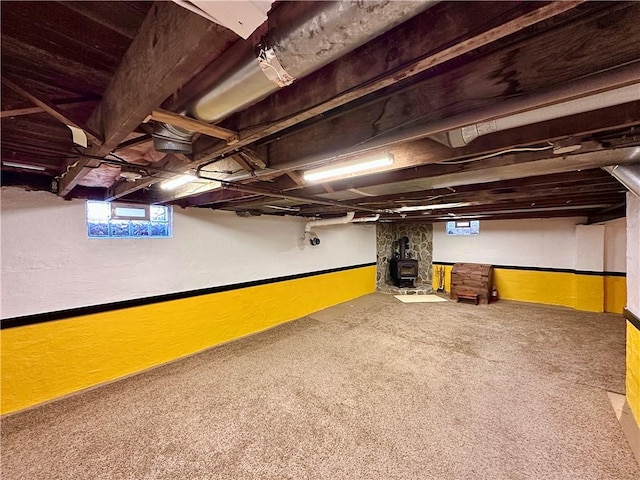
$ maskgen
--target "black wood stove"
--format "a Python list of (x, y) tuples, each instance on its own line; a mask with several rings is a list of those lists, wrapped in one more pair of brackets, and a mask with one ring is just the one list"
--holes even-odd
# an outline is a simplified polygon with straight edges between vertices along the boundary
[(390, 275), (397, 287), (405, 287), (416, 288), (414, 283), (418, 274), (418, 261), (409, 257), (407, 251), (409, 247), (409, 240), (406, 236), (399, 239), (397, 242), (399, 249), (394, 255), (390, 262)]

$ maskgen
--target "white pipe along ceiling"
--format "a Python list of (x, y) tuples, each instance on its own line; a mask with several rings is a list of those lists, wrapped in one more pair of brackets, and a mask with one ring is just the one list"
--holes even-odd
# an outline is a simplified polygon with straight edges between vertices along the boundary
[(332, 225), (345, 224), (352, 222), (355, 216), (355, 212), (348, 212), (344, 217), (323, 219), (316, 220), (312, 220), (306, 223), (304, 229), (305, 233), (311, 232), (311, 228), (315, 227)]

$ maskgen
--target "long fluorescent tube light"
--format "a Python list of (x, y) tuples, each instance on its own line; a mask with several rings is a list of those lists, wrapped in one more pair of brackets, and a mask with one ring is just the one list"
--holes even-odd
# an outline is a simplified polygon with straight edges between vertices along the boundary
[(394, 160), (392, 154), (385, 154), (380, 156), (347, 161), (336, 164), (309, 170), (303, 174), (304, 180), (308, 182), (316, 182), (324, 180), (350, 177), (370, 173), (369, 171), (393, 164)]
[(459, 202), (457, 203), (449, 203), (429, 205), (409, 206), (402, 207), (394, 211), (399, 212), (407, 212), (416, 211), (431, 210), (449, 208), (453, 208), (469, 206), (473, 204), (470, 202)]
[(2, 163), (4, 166), (17, 168), (30, 170), (41, 171), (45, 171), (46, 168), (42, 166), (25, 164), (13, 162), (9, 162), (3, 161)]
[(170, 180), (164, 181), (160, 185), (163, 190), (173, 190), (181, 186), (196, 180), (197, 177), (190, 175), (184, 175), (176, 177)]

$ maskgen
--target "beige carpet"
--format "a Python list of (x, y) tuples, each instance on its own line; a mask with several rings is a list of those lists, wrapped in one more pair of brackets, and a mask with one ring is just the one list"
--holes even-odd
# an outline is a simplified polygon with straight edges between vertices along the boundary
[(394, 297), (404, 303), (426, 303), (443, 302), (447, 302), (448, 300), (444, 298), (440, 297), (436, 295), (432, 295), (426, 294), (428, 295), (394, 295)]
[(639, 479), (640, 471), (628, 447), (606, 392), (623, 392), (625, 324), (621, 316), (579, 313), (566, 309), (503, 302), (483, 307), (452, 302), (406, 305), (386, 294), (372, 294), (251, 337), (90, 392), (4, 419), (2, 423), (2, 479), (234, 479), (415, 479), (566, 480)]

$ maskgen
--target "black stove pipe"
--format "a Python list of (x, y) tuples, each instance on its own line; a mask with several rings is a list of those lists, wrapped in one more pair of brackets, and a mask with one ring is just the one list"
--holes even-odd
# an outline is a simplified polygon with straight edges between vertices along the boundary
[(398, 240), (399, 246), (400, 259), (406, 259), (406, 252), (409, 248), (409, 239), (406, 235)]

